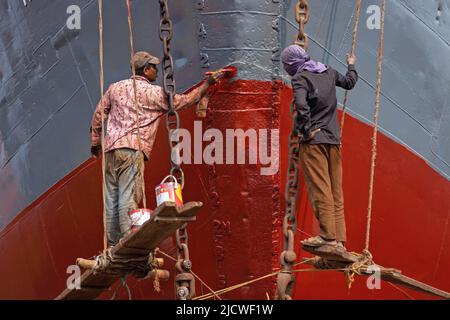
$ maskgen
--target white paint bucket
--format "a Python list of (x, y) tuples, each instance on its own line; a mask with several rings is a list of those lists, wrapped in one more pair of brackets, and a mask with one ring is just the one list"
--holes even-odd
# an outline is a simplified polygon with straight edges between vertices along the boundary
[(150, 219), (152, 212), (152, 210), (148, 209), (138, 209), (129, 213), (129, 214), (131, 221), (131, 226), (132, 230), (136, 230), (138, 229), (146, 222)]

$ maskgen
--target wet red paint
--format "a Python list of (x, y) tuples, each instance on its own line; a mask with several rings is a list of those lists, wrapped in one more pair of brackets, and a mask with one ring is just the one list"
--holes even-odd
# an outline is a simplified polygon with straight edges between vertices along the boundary
[[(280, 229), (284, 206), (284, 185), (286, 178), (287, 150), (286, 142), (290, 129), (289, 107), (292, 90), (281, 85), (254, 81), (236, 81), (217, 92), (210, 102), (212, 110), (203, 123), (204, 130), (211, 128), (221, 129), (280, 128), (281, 147), (280, 154), (280, 172), (274, 176), (260, 176), (260, 165), (185, 165), (186, 185), (183, 195), (185, 202), (194, 200), (206, 203), (196, 223), (189, 226), (189, 244), (194, 271), (213, 289), (219, 289), (259, 277), (279, 267), (278, 256), (282, 248)], [(89, 160), (26, 209), (0, 234), (0, 254), (6, 263), (0, 265), (2, 280), (0, 298), (49, 299), (56, 297), (65, 287), (67, 266), (74, 263), (77, 257), (90, 257), (101, 251), (103, 240), (100, 161)], [(405, 274), (448, 291), (450, 287), (449, 277), (446, 273), (450, 268), (448, 225), (450, 210), (450, 184), (413, 153), (380, 134), (379, 143), (379, 155), (376, 169), (371, 249), (376, 263), (401, 269)], [(349, 250), (361, 251), (364, 241), (369, 176), (371, 128), (355, 119), (347, 117), (344, 139), (344, 183), (346, 211), (349, 234)], [(365, 287), (365, 278), (359, 278), (351, 290), (347, 289), (344, 275), (332, 272), (298, 274), (294, 295), (295, 299), (405, 299), (408, 295), (418, 299), (430, 297), (407, 289), (403, 293), (384, 282), (381, 290), (370, 291)], [(167, 134), (162, 123), (151, 159), (146, 168), (146, 185), (149, 208), (155, 208), (154, 188), (169, 171)], [(173, 276), (168, 282), (162, 284), (162, 293), (154, 294), (152, 282), (129, 280), (134, 299), (174, 299)], [(273, 280), (268, 279), (230, 293), (225, 297), (239, 299), (266, 299), (266, 292), (273, 296)], [(317, 231), (303, 185), (298, 207), (299, 226), (306, 234), (315, 234)], [(182, 126), (193, 131), (194, 110), (183, 112)], [(168, 239), (161, 246), (162, 250), (175, 256), (174, 239)], [(208, 293), (207, 289), (197, 281), (197, 294)], [(166, 258), (166, 267), (174, 274), (173, 263)], [(127, 299), (126, 290), (120, 289), (118, 298)], [(107, 292), (101, 298), (109, 298), (113, 292)], [(297, 233), (298, 240), (307, 236)], [(302, 251), (298, 258), (306, 256)]]

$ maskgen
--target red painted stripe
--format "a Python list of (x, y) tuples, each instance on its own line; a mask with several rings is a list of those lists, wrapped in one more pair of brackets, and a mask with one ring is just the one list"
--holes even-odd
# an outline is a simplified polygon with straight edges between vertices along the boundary
[[(183, 194), (185, 202), (193, 200), (203, 201), (205, 205), (196, 223), (189, 226), (189, 242), (194, 271), (212, 288), (218, 289), (246, 281), (269, 273), (278, 266), (278, 256), (282, 248), (279, 229), (282, 216), (287, 157), (286, 142), (290, 127), (289, 106), (292, 94), (289, 88), (283, 86), (274, 96), (271, 83), (252, 81), (236, 81), (216, 94), (211, 101), (212, 114), (204, 121), (204, 128), (213, 127), (222, 130), (229, 128), (280, 128), (281, 146), (281, 169), (278, 176), (266, 177), (259, 175), (259, 165), (184, 165), (187, 184)], [(57, 296), (65, 287), (67, 265), (74, 263), (77, 257), (89, 257), (98, 253), (102, 246), (101, 173), (98, 161), (88, 160), (18, 215), (0, 235), (0, 254), (6, 263), (0, 265), (1, 281), (0, 298), (49, 299)], [(450, 209), (450, 183), (410, 151), (380, 134), (378, 163), (376, 168), (372, 239), (372, 252), (378, 264), (401, 269), (408, 275), (448, 291), (450, 282), (446, 271), (450, 269), (450, 238), (447, 233)], [(344, 142), (344, 185), (350, 249), (361, 251), (364, 241), (369, 175), (371, 128), (350, 116), (346, 122)], [(346, 287), (345, 278), (340, 274), (329, 272), (299, 274), (295, 290), (295, 299), (406, 299), (406, 294), (384, 283), (382, 291), (367, 291), (364, 279), (359, 279), (350, 292)], [(155, 207), (154, 187), (159, 184), (169, 171), (168, 150), (165, 130), (162, 123), (152, 157), (146, 168), (146, 184), (150, 208)], [(172, 278), (162, 285), (162, 294), (154, 294), (151, 282), (130, 281), (134, 299), (153, 298), (173, 299), (174, 295)], [(268, 280), (236, 290), (225, 297), (239, 299), (265, 299), (267, 291), (271, 295), (273, 280)], [(299, 200), (299, 227), (310, 235), (318, 231), (306, 198), (306, 192), (302, 190)], [(193, 131), (194, 110), (183, 113), (183, 126)], [(174, 256), (174, 240), (169, 238), (160, 247)], [(406, 289), (405, 293), (415, 298), (429, 298)], [(197, 294), (209, 292), (197, 282)], [(122, 289), (117, 297), (127, 299), (126, 290)], [(166, 264), (173, 275), (173, 263), (166, 259)], [(109, 298), (110, 292), (101, 298)]]

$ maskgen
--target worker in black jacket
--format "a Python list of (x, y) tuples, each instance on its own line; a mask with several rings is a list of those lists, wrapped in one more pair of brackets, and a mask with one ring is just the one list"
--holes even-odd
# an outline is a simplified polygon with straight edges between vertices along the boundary
[(345, 248), (346, 238), (346, 229), (344, 213), (344, 203), (342, 185), (342, 171), (340, 129), (338, 123), (338, 117), (336, 91), (336, 86), (349, 90), (353, 89), (358, 79), (355, 67), (356, 57), (352, 54), (347, 54), (348, 71), (345, 77), (330, 67), (311, 59), (304, 49), (296, 45), (291, 45), (282, 52), (282, 60), (285, 71), (292, 77), (292, 86), (294, 90), (295, 107), (298, 113), (298, 118), (295, 125), (301, 138), (300, 155), (300, 161), (311, 205), (320, 226), (320, 235), (302, 241), (303, 245), (317, 247), (325, 245), (337, 246)]

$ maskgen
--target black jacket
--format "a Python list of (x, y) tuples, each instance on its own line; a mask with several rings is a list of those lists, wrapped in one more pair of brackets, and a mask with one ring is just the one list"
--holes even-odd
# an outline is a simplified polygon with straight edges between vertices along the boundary
[(349, 90), (353, 89), (358, 79), (358, 75), (355, 69), (354, 65), (349, 65), (347, 74), (344, 76), (330, 67), (323, 73), (319, 74), (306, 71), (302, 71), (296, 74), (292, 79), (292, 85), (294, 92), (295, 105), (298, 113), (298, 120), (296, 123), (296, 127), (300, 134), (306, 137), (313, 131), (320, 128), (321, 129), (312, 140), (304, 141), (304, 143), (315, 144), (325, 143), (326, 144), (340, 144), (340, 130), (338, 122), (337, 102), (336, 93), (336, 86)]

